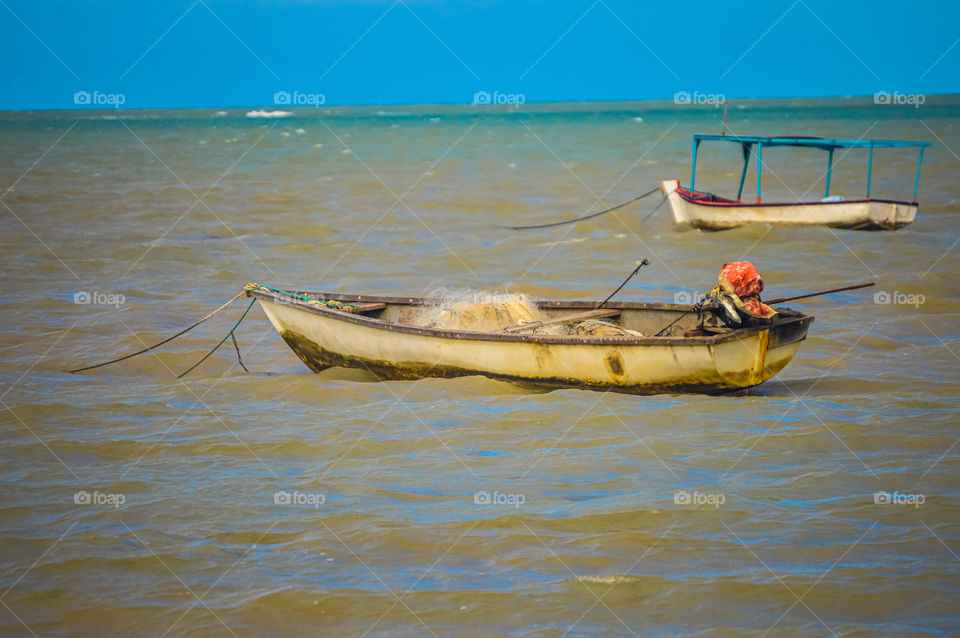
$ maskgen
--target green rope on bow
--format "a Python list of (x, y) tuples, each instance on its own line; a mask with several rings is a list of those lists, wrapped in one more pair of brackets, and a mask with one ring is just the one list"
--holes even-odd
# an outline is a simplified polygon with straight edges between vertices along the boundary
[(331, 300), (314, 299), (308, 296), (303, 295), (259, 284), (252, 283), (246, 285), (245, 290), (254, 290), (260, 288), (287, 295), (306, 301), (313, 304), (322, 306), (354, 314), (359, 313), (359, 306), (330, 299)]

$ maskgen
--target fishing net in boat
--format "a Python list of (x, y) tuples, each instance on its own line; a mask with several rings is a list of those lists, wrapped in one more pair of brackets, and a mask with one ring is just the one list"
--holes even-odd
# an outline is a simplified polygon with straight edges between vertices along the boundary
[[(624, 328), (611, 320), (588, 319), (552, 324), (549, 316), (542, 312), (533, 300), (522, 294), (497, 294), (479, 292), (475, 293), (436, 293), (426, 298), (420, 312), (410, 321), (414, 325), (437, 329), (491, 332), (512, 328), (511, 332), (518, 334), (569, 336), (624, 336), (641, 337), (642, 333)], [(515, 329), (530, 324), (527, 329)]]
[(552, 326), (534, 330), (533, 334), (549, 334), (573, 336), (597, 336), (640, 337), (645, 336), (640, 332), (625, 328), (610, 320), (589, 319), (567, 324)]
[(484, 332), (498, 330), (511, 326), (545, 320), (543, 314), (530, 298), (522, 294), (495, 294), (484, 292), (473, 293), (436, 293), (425, 298), (423, 308), (411, 323), (424, 327), (452, 330), (479, 331)]

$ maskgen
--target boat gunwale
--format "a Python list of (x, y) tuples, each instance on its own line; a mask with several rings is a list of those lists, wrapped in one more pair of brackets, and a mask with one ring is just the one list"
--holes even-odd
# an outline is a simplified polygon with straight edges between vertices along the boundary
[[(473, 341), (490, 341), (527, 342), (562, 345), (622, 346), (712, 346), (791, 324), (805, 321), (814, 322), (814, 316), (788, 309), (792, 315), (778, 317), (768, 323), (742, 328), (708, 337), (602, 336), (583, 336), (518, 334), (499, 331), (489, 332), (439, 329), (388, 322), (383, 320), (312, 304), (292, 295), (285, 295), (266, 289), (247, 290), (247, 296), (263, 299), (323, 317), (376, 329), (428, 337)], [(423, 305), (424, 298), (292, 291), (293, 295), (316, 296), (318, 301), (333, 300), (348, 303), (384, 303), (388, 305)], [(688, 306), (664, 303), (619, 301), (606, 303), (605, 308), (627, 310), (658, 310), (678, 312), (689, 310)], [(574, 300), (535, 300), (538, 306), (549, 309), (589, 310), (596, 308), (598, 301)]]
[[(725, 201), (715, 201), (696, 199), (688, 189), (678, 186), (674, 192), (685, 201), (692, 204), (713, 207), (741, 207), (745, 208), (764, 207), (787, 207), (825, 205), (860, 204), (874, 202), (919, 207), (918, 200), (908, 201), (876, 198), (831, 200), (814, 200), (794, 202), (759, 202), (755, 203), (731, 200), (722, 197)], [(695, 191), (716, 197), (721, 197), (715, 194), (703, 191)]]

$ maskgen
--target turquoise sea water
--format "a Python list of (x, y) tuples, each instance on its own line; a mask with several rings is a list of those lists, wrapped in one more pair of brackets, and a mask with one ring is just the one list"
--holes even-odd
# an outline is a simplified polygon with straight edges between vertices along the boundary
[[(522, 234), (504, 226), (561, 220), (612, 206), (673, 177), (688, 182), (691, 134), (720, 132), (722, 110), (651, 102), (493, 107), (433, 106), (296, 109), (287, 118), (246, 117), (251, 109), (0, 113), (0, 300), (0, 486), (0, 633), (7, 635), (374, 635), (901, 636), (957, 633), (960, 562), (957, 420), (960, 361), (960, 225), (960, 100), (932, 96), (921, 108), (876, 105), (866, 99), (731, 102), (726, 127), (733, 134), (928, 139), (916, 223), (892, 234), (759, 226), (711, 234), (677, 228), (666, 207), (644, 221), (656, 198), (589, 222)], [(711, 288), (722, 263), (747, 258), (760, 268), (770, 297), (876, 280), (876, 288), (794, 304), (817, 318), (795, 359), (774, 381), (730, 396), (668, 395), (642, 397), (571, 390), (544, 392), (481, 378), (379, 382), (355, 371), (308, 372), (255, 307), (237, 332), (248, 374), (226, 347), (183, 380), (176, 380), (240, 318), (240, 304), (154, 354), (75, 376), (62, 370), (139, 349), (184, 327), (253, 281), (281, 287), (348, 292), (418, 293), (439, 288), (522, 292), (541, 297), (603, 299), (644, 256), (653, 262), (621, 293), (623, 299), (679, 300)], [(764, 198), (818, 197), (823, 186), (824, 153), (778, 149), (765, 154)], [(873, 195), (910, 198), (915, 162), (913, 152), (876, 152)], [(697, 187), (735, 194), (738, 150), (702, 153)], [(838, 154), (831, 193), (862, 196), (866, 153)]]

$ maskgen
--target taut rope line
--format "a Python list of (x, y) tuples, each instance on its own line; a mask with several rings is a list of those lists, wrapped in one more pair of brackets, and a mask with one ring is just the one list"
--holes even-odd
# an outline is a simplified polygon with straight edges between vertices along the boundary
[[(638, 196), (607, 209), (599, 212), (572, 219), (551, 223), (536, 225), (521, 226), (509, 227), (513, 230), (525, 230), (546, 228), (575, 223), (591, 219), (617, 210), (642, 199), (660, 190), (659, 186), (651, 190)], [(663, 202), (661, 202), (654, 210), (654, 212), (659, 209)], [(664, 201), (667, 201), (665, 196)]]
[[(240, 357), (239, 348), (237, 344), (234, 332), (239, 325), (256, 302), (258, 298), (253, 298), (241, 317), (231, 329), (220, 341), (217, 345), (192, 366), (177, 377), (178, 379), (183, 377), (197, 367), (217, 350), (228, 338), (233, 337), (235, 346), (237, 350), (238, 360)], [(245, 365), (244, 367), (241, 359), (240, 364), (246, 370)]]
[(193, 324), (171, 336), (157, 343), (135, 352), (107, 361), (84, 367), (68, 370), (65, 372), (72, 373), (76, 373), (101, 367), (122, 361), (147, 352), (167, 343), (197, 327), (227, 307), (240, 297), (245, 295), (248, 290), (259, 288), (258, 284), (247, 284), (243, 290), (228, 301)]

